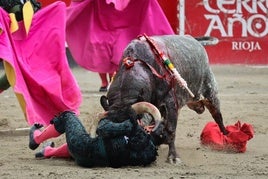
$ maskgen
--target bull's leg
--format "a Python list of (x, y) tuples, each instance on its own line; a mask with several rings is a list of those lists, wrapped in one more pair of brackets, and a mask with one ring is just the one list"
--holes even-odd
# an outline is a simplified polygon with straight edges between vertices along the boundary
[(218, 125), (221, 131), (224, 135), (228, 134), (228, 132), (225, 128), (223, 121), (222, 115), (220, 109), (220, 102), (217, 96), (217, 88), (215, 78), (212, 72), (210, 71), (209, 71), (205, 79), (203, 89), (205, 89), (203, 92), (204, 99), (202, 100), (205, 106), (209, 111), (215, 121)]
[(225, 127), (223, 123), (223, 120), (222, 115), (220, 111), (219, 103), (219, 99), (216, 97), (212, 98), (214, 99), (206, 99), (202, 100), (204, 104), (211, 114), (213, 118), (218, 125), (221, 131), (224, 135), (228, 134), (228, 132)]
[(175, 142), (171, 142), (168, 144), (169, 148), (167, 160), (167, 162), (173, 164), (177, 164), (181, 163), (181, 161), (179, 155), (177, 153), (176, 149)]
[(180, 158), (176, 150), (175, 141), (176, 134), (177, 120), (179, 115), (180, 109), (178, 110), (175, 106), (174, 104), (170, 104), (172, 105), (167, 106), (169, 105), (165, 106), (167, 107), (167, 116), (166, 116), (167, 121), (166, 128), (168, 134), (167, 137), (167, 143), (169, 147), (168, 157), (167, 158), (167, 162), (171, 163), (172, 164), (180, 164), (181, 162)]

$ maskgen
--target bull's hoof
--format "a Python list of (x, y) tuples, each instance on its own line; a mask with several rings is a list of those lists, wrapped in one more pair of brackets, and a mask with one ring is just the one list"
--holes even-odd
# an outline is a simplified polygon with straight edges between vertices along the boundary
[(175, 158), (169, 157), (167, 160), (167, 162), (174, 165), (178, 165), (182, 164), (182, 160), (181, 159), (177, 157)]

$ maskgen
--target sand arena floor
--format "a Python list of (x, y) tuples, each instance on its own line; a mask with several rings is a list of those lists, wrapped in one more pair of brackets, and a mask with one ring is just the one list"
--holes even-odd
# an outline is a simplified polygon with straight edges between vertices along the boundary
[[(147, 167), (124, 167), (119, 169), (107, 168), (97, 168), (87, 169), (79, 167), (70, 159), (58, 159), (54, 158), (42, 160), (38, 160), (34, 158), (35, 151), (28, 150), (28, 137), (27, 132), (0, 132), (0, 178), (5, 178), (9, 179), (14, 178), (73, 178), (155, 178), (159, 179), (196, 178), (246, 178), (251, 179), (267, 178), (268, 174), (268, 81), (268, 67), (236, 65), (219, 66), (213, 65), (212, 68), (215, 74), (219, 88), (219, 96), (225, 125), (233, 124), (239, 120), (243, 123), (249, 123), (254, 126), (255, 134), (254, 138), (249, 141), (247, 147), (247, 152), (239, 154), (213, 151), (200, 145), (200, 140), (199, 136), (205, 124), (213, 119), (207, 111), (201, 115), (197, 114), (185, 107), (182, 112), (178, 121), (176, 141), (177, 149), (183, 162), (182, 164), (177, 166), (171, 165), (165, 162), (168, 150), (167, 146), (163, 145), (159, 148), (159, 154), (157, 162)], [(97, 74), (76, 67), (72, 69), (74, 74), (77, 79), (83, 94), (83, 102), (81, 106), (81, 113), (80, 117), (84, 124), (88, 126), (90, 122), (102, 109), (99, 103), (99, 98), (103, 93), (98, 92), (100, 82)], [(4, 130), (13, 131), (18, 128), (25, 128), (29, 127), (24, 119), (22, 112), (12, 90), (13, 89), (9, 89), (0, 94), (0, 131)], [(60, 138), (54, 140), (57, 146), (64, 142), (64, 138)], [(4, 71), (0, 69), (1, 74)]]

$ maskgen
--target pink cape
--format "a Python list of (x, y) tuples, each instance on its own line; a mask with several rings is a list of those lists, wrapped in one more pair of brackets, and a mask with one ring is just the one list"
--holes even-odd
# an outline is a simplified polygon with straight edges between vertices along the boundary
[(242, 126), (239, 120), (235, 125), (230, 125), (226, 126), (226, 128), (229, 133), (230, 134), (224, 135), (222, 134), (218, 126), (215, 122), (211, 122), (207, 123), (203, 130), (201, 134), (201, 143), (204, 145), (211, 147), (212, 149), (219, 150), (223, 150), (237, 152), (244, 152), (246, 151), (246, 147), (247, 141), (253, 138), (254, 133), (252, 125), (244, 123)]
[(78, 85), (69, 67), (65, 52), (65, 26), (66, 8), (64, 2), (57, 2), (40, 10), (34, 15), (28, 36), (26, 35), (23, 23), (19, 23), (19, 30), (12, 34), (10, 32), (10, 22), (9, 15), (0, 7), (0, 27), (2, 31), (0, 34), (0, 58), (6, 61), (11, 65), (15, 72), (16, 80), (14, 91), (17, 93), (22, 94), (26, 103), (26, 115), (29, 126), (36, 122), (46, 125), (49, 124), (51, 119), (65, 110), (70, 110), (78, 114), (81, 101), (81, 93)]
[(174, 33), (157, 0), (86, 0), (78, 2), (73, 1), (67, 8), (66, 40), (75, 61), (81, 66), (88, 70), (96, 72), (109, 73), (116, 71), (124, 49), (129, 42), (140, 34), (155, 35), (174, 34)]

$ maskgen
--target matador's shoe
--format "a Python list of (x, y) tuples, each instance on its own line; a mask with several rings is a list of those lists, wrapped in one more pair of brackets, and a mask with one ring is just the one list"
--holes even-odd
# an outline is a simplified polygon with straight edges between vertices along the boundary
[(44, 158), (45, 158), (45, 151), (46, 147), (50, 146), (48, 147), (54, 147), (55, 146), (54, 142), (48, 142), (46, 143), (45, 143), (43, 147), (40, 151), (35, 154), (35, 158), (41, 158), (39, 159)]
[(43, 125), (41, 124), (35, 124), (31, 127), (29, 135), (29, 148), (32, 150), (34, 150), (40, 145), (36, 143), (34, 139), (34, 131), (39, 129), (43, 127)]

